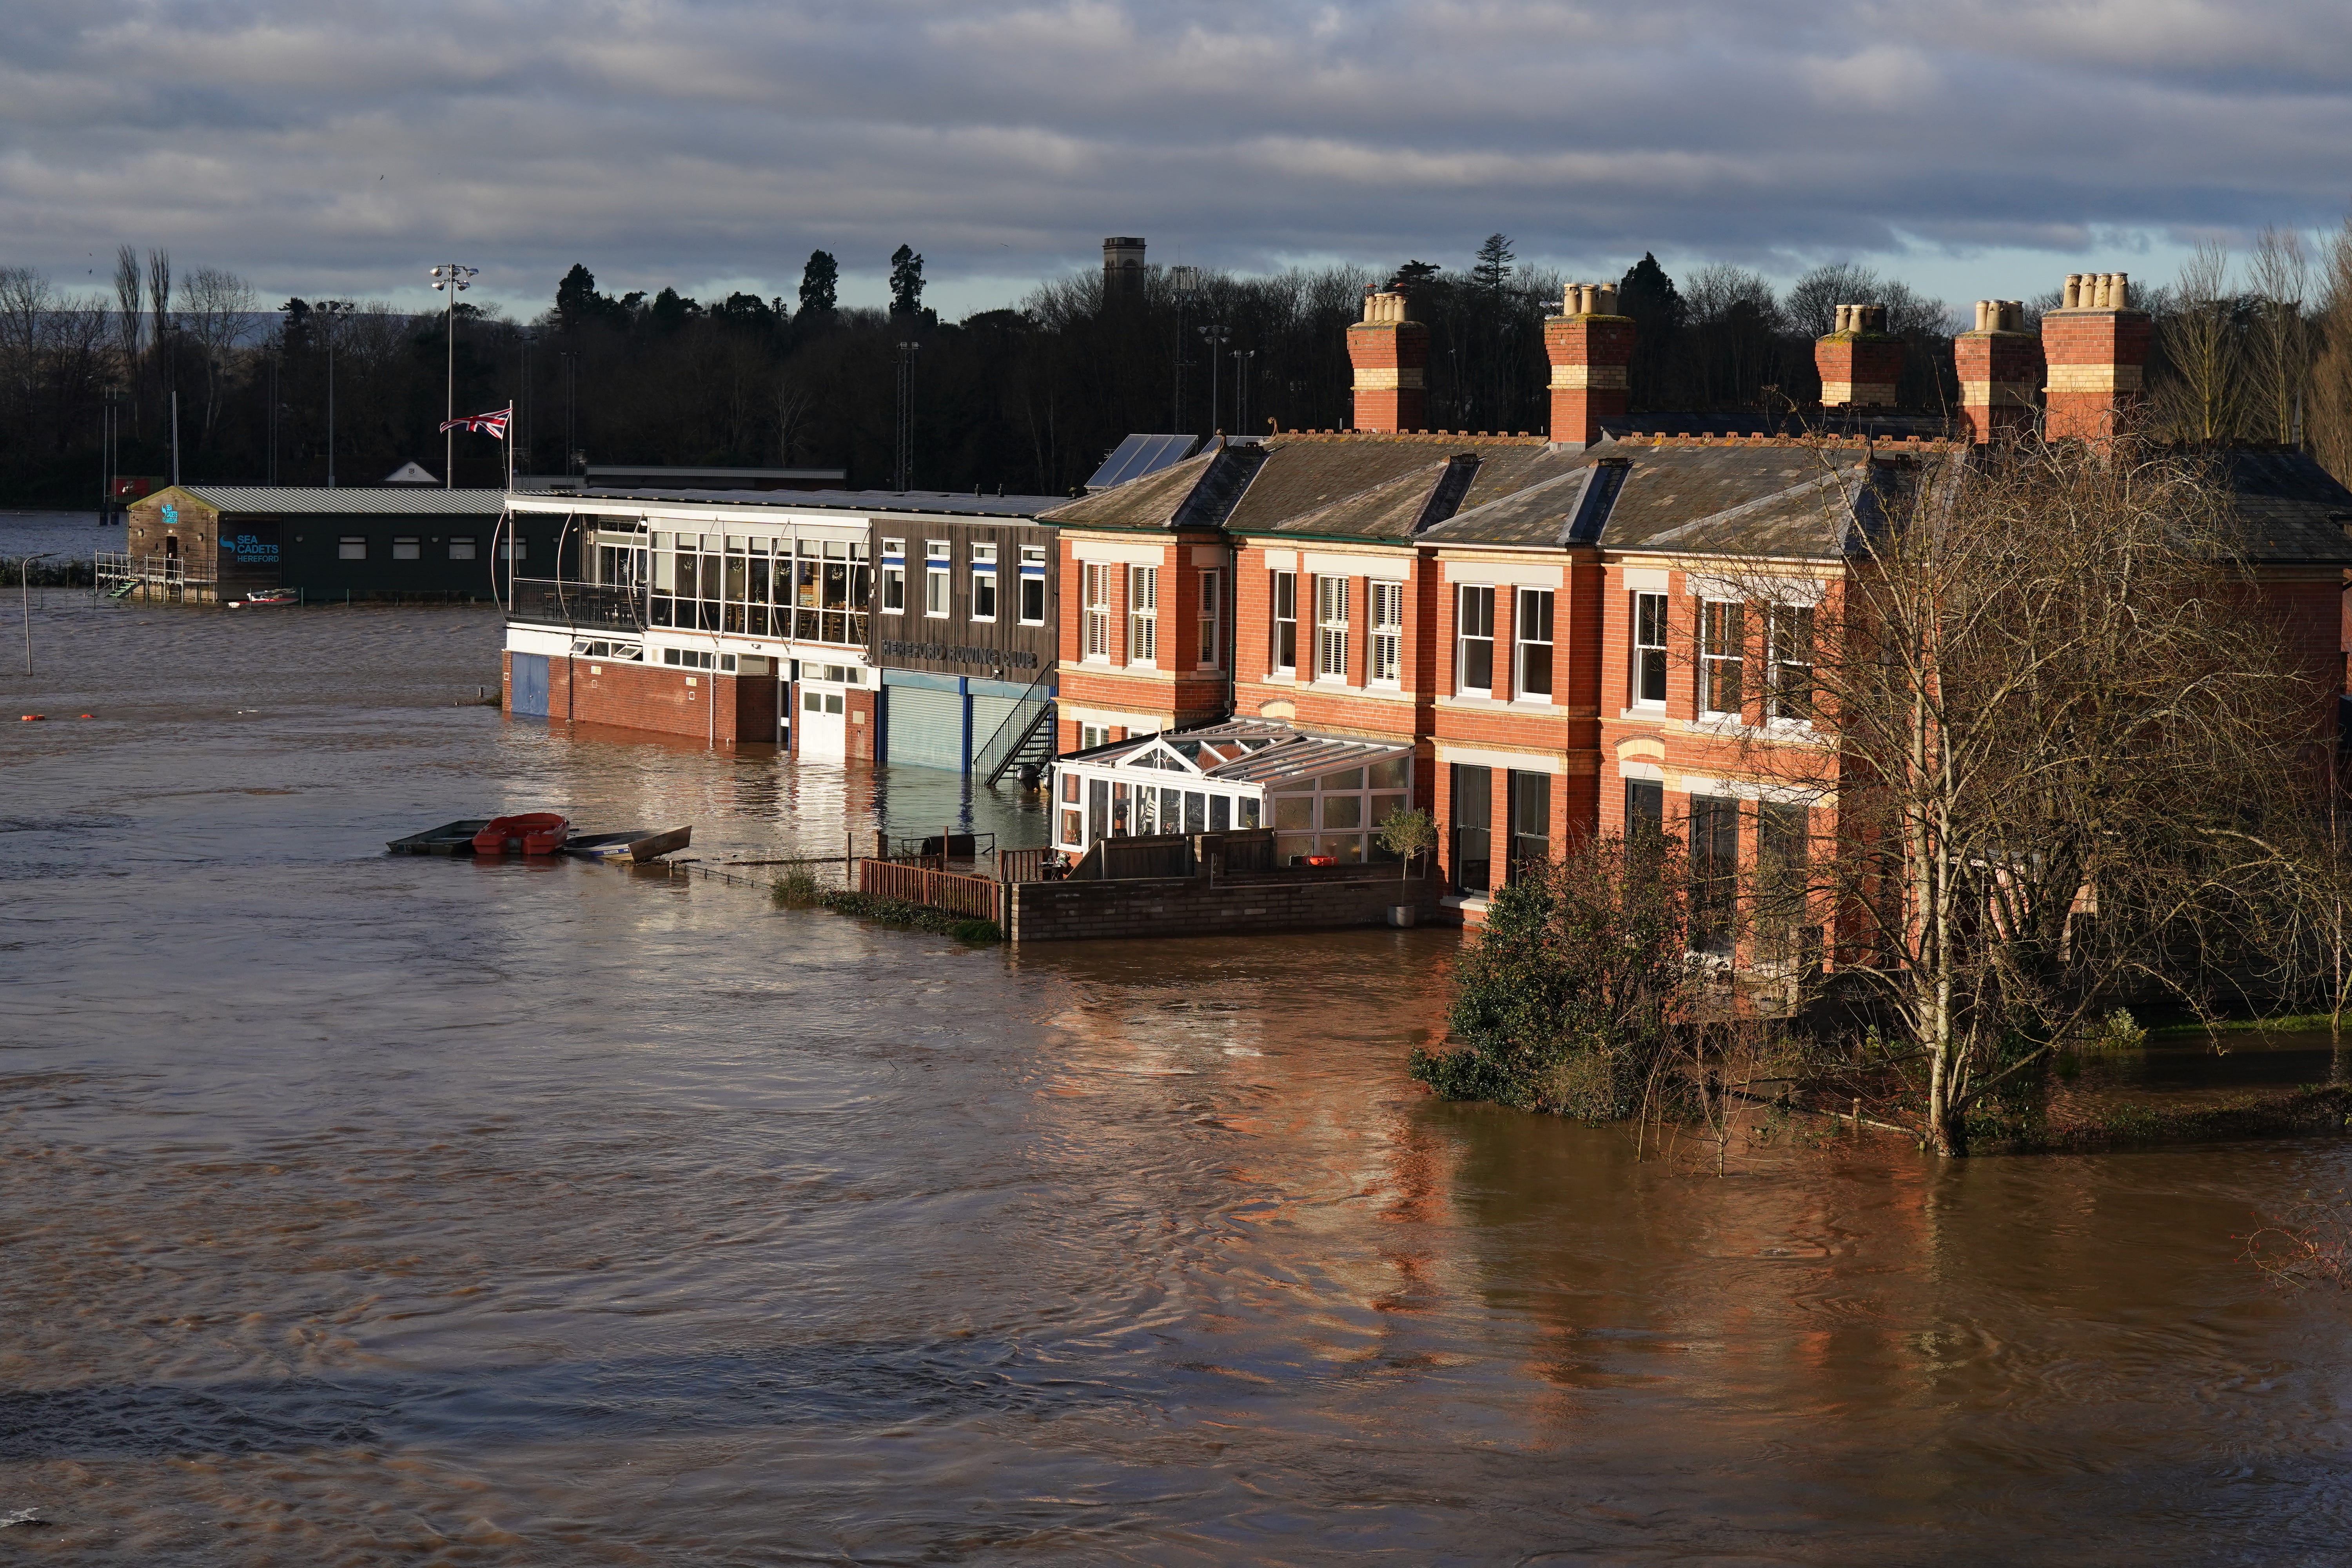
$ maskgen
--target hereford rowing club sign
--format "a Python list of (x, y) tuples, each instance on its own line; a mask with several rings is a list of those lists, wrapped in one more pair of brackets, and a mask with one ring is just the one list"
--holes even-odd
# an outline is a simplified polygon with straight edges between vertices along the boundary
[(914, 642), (883, 638), (877, 647), (883, 658), (927, 660), (944, 663), (1034, 669), (1039, 668), (1039, 656), (1032, 650)]

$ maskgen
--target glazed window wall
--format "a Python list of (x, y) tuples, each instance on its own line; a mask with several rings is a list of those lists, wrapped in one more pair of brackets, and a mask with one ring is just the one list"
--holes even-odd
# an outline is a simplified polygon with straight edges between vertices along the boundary
[(1325, 856), (1339, 865), (1395, 858), (1377, 842), (1377, 828), (1391, 816), (1410, 805), (1412, 784), (1412, 757), (1395, 756), (1367, 765), (1337, 771), (1311, 781), (1311, 794), (1295, 785), (1269, 801), (1270, 822), (1276, 833), (1276, 861), (1289, 865)]
[(648, 621), (652, 626), (847, 646), (863, 644), (874, 581), (869, 548), (863, 541), (655, 532), (652, 536)]
[(1258, 827), (1262, 817), (1262, 803), (1255, 794), (1213, 781), (1185, 777), (1161, 784), (1140, 770), (1118, 779), (1064, 768), (1058, 790), (1056, 846), (1075, 851), (1097, 839), (1226, 831)]

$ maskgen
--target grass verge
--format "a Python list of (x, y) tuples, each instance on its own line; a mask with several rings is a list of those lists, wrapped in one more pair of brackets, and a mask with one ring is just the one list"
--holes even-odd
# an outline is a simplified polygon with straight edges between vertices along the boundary
[(2282, 1093), (2247, 1093), (2175, 1109), (2124, 1102), (2069, 1121), (2047, 1123), (2013, 1139), (1986, 1142), (1987, 1152), (2076, 1152), (2129, 1146), (2341, 1131), (2352, 1126), (2352, 1085), (2307, 1085)]

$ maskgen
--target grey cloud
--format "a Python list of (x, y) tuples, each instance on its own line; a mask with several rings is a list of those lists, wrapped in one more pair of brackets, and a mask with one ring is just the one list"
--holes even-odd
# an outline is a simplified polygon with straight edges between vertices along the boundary
[(1601, 262), (1650, 247), (1770, 265), (1904, 246), (2051, 249), (2329, 219), (2345, 198), (2337, 153), (2352, 129), (2352, 7), (2284, 0), (2249, 10), (2200, 0), (1955, 0), (1934, 8), (1888, 0), (1664, 0), (1640, 8), (1501, 0), (1341, 5), (1281, 0), (894, 0), (768, 5), (610, 0), (581, 5), (265, 0), (16, 0), (0, 80), (0, 224), (21, 261), (55, 267), (127, 239), (248, 273), (268, 288), (373, 294), (411, 288), (426, 261), (463, 250), (500, 294), (536, 301), (574, 258), (622, 287), (740, 275), (786, 293), (808, 248), (823, 245), (863, 272), (903, 239), (927, 253), (934, 278), (1054, 269), (1107, 232), (1139, 232), (1193, 260), (1254, 268), (1292, 256), (1459, 258), (1491, 228), (1514, 234), (1525, 256)]

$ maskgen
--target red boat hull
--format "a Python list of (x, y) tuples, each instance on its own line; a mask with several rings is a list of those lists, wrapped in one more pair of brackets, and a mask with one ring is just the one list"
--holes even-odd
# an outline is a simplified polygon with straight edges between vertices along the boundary
[(545, 856), (558, 853), (569, 840), (572, 832), (567, 819), (554, 813), (538, 813), (496, 817), (473, 837), (476, 856), (499, 856), (506, 855)]

